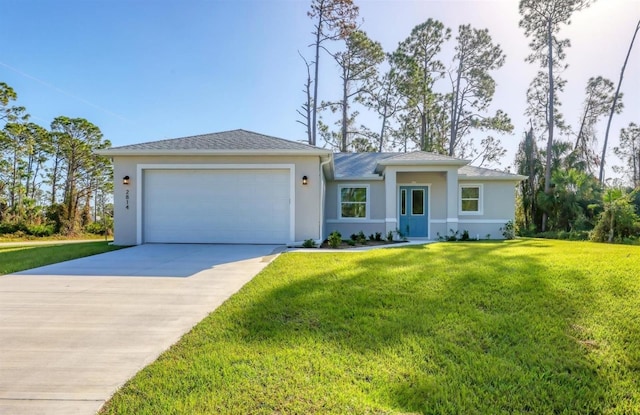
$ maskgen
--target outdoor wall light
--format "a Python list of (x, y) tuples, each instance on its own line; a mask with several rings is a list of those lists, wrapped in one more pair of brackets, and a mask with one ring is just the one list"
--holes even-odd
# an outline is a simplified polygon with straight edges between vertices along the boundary
[(308, 183), (308, 178), (306, 175), (302, 177), (302, 185), (307, 185)]
[(123, 177), (123, 185), (129, 185), (130, 181), (130, 177), (128, 175)]

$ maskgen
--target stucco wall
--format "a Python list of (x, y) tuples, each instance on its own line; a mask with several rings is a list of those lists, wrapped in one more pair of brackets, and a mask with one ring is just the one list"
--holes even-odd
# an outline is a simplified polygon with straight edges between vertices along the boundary
[(398, 186), (413, 185), (429, 185), (429, 212), (431, 220), (445, 220), (447, 216), (446, 213), (446, 205), (447, 201), (446, 194), (446, 173), (442, 172), (399, 172), (397, 175), (397, 182)]
[(493, 181), (461, 180), (460, 185), (473, 185), (477, 184), (482, 185), (483, 192), (482, 203), (482, 214), (464, 214), (459, 211), (459, 229), (461, 234), (466, 229), (472, 238), (478, 237), (484, 240), (489, 234), (491, 239), (503, 239), (501, 228), (508, 220), (514, 220), (515, 214), (515, 189), (516, 183), (509, 181)]
[[(307, 239), (321, 239), (320, 197), (321, 181), (319, 165), (320, 157), (310, 156), (295, 157), (291, 156), (148, 156), (143, 157), (121, 156), (115, 156), (114, 161), (114, 243), (118, 245), (135, 245), (138, 240), (137, 210), (142, 208), (141, 203), (138, 199), (138, 187), (143, 182), (143, 178), (138, 176), (140, 170), (139, 165), (162, 164), (160, 165), (183, 164), (203, 165), (208, 164), (242, 165), (251, 164), (293, 164), (295, 210), (295, 241), (303, 241)], [(130, 184), (124, 186), (121, 179), (125, 176), (130, 176)], [(305, 174), (308, 178), (308, 185), (302, 186), (302, 178)], [(260, 203), (256, 200), (256, 214), (260, 215)]]
[[(327, 183), (327, 189), (325, 203), (325, 239), (332, 231), (337, 231), (341, 233), (345, 239), (349, 237), (349, 235), (363, 231), (367, 236), (379, 232), (384, 233), (385, 229), (384, 219), (385, 217), (385, 190), (383, 181), (331, 181)], [(338, 190), (341, 185), (343, 186), (356, 185), (367, 185), (369, 188), (369, 217), (366, 219), (342, 219), (338, 217), (339, 207), (339, 201)]]

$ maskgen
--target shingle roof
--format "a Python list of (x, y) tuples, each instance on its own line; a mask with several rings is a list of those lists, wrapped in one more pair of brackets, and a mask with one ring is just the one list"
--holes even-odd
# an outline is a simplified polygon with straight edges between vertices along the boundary
[(379, 162), (379, 161), (398, 155), (398, 153), (374, 153), (333, 153), (335, 178), (356, 178), (370, 176), (376, 174), (376, 168)]
[[(442, 162), (443, 165), (459, 165), (467, 161), (447, 156), (434, 153), (424, 152), (412, 152), (410, 153), (334, 153), (334, 174), (336, 179), (364, 179), (380, 175), (382, 171), (379, 165), (408, 164), (429, 164), (433, 165)], [(483, 179), (492, 180), (521, 180), (522, 176), (490, 169), (466, 165), (458, 168), (459, 175), (463, 178)]]
[(466, 161), (456, 158), (436, 153), (421, 151), (415, 151), (413, 152), (399, 153), (395, 153), (394, 157), (386, 158), (384, 164), (392, 164), (396, 162), (401, 162), (405, 161), (410, 162), (431, 162), (429, 161), (456, 162), (465, 163)]
[(116, 147), (106, 150), (106, 153), (113, 152), (134, 152), (155, 151), (160, 152), (174, 151), (178, 152), (185, 151), (291, 151), (315, 151), (329, 153), (329, 151), (305, 144), (240, 129), (229, 131), (155, 141)]
[(508, 180), (522, 180), (524, 176), (496, 170), (478, 167), (474, 166), (467, 165), (458, 169), (459, 178), (477, 178), (496, 179), (498, 178)]
[(466, 161), (443, 155), (428, 152), (416, 151), (417, 152), (399, 153), (334, 153), (334, 162), (335, 176), (337, 179), (346, 178), (356, 178), (369, 177), (373, 175), (379, 175), (381, 171), (380, 165), (406, 164), (439, 164), (437, 163), (459, 165), (467, 162)]

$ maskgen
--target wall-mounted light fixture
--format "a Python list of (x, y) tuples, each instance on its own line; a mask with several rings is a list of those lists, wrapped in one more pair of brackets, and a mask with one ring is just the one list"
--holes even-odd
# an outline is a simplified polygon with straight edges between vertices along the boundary
[(130, 181), (130, 177), (128, 175), (123, 177), (123, 185), (129, 185)]
[(306, 175), (302, 177), (302, 185), (307, 185), (308, 183), (308, 178)]

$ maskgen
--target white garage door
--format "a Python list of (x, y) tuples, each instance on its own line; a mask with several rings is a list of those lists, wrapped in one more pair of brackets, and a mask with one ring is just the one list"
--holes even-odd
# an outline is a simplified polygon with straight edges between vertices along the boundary
[(168, 243), (285, 243), (289, 241), (290, 219), (290, 177), (289, 170), (145, 170), (143, 192), (143, 238), (145, 242)]

